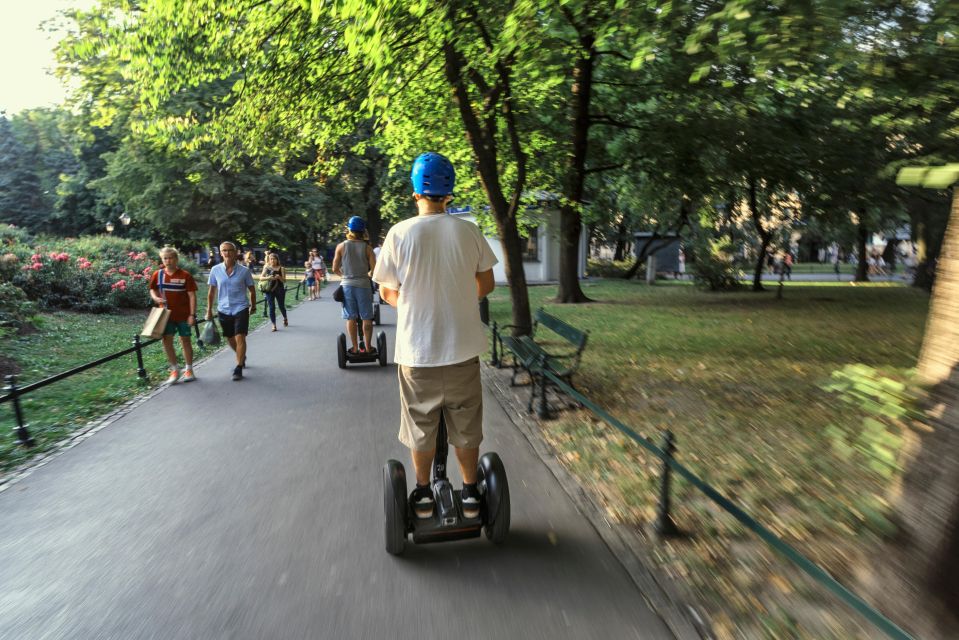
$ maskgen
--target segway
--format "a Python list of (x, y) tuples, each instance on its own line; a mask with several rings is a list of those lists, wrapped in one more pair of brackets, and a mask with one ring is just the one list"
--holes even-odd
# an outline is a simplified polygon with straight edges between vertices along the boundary
[(361, 321), (357, 321), (358, 325), (358, 344), (360, 351), (351, 354), (347, 347), (347, 336), (343, 333), (339, 334), (337, 346), (338, 365), (340, 369), (346, 369), (348, 364), (367, 363), (378, 362), (381, 367), (385, 367), (387, 363), (387, 345), (385, 332), (381, 331), (376, 335), (376, 352), (371, 353), (366, 350), (365, 338), (362, 328)]
[(448, 453), (447, 430), (441, 413), (432, 472), (433, 476), (431, 484), (435, 502), (434, 514), (428, 519), (417, 518), (409, 504), (404, 466), (396, 460), (389, 460), (383, 469), (386, 551), (397, 556), (403, 553), (407, 539), (411, 533), (414, 544), (423, 544), (479, 537), (482, 530), (490, 541), (499, 544), (505, 541), (510, 527), (510, 505), (509, 486), (504, 466), (498, 454), (491, 452), (485, 454), (478, 460), (477, 485), (482, 497), (479, 517), (467, 519), (463, 514), (460, 492), (453, 488), (446, 475), (446, 464)]

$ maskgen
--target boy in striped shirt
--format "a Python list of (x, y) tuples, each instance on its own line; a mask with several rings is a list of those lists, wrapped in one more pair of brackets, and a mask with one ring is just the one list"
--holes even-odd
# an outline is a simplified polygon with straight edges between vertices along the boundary
[[(169, 363), (170, 373), (165, 383), (172, 384), (178, 381), (188, 382), (196, 380), (193, 371), (193, 354), (191, 338), (191, 330), (195, 323), (197, 285), (190, 273), (178, 267), (178, 251), (171, 247), (165, 247), (159, 251), (164, 267), (152, 274), (149, 287), (151, 297), (158, 306), (166, 306), (171, 313), (162, 339), (164, 349)], [(179, 372), (173, 338), (175, 334), (179, 334), (186, 364), (183, 376), (179, 377)]]

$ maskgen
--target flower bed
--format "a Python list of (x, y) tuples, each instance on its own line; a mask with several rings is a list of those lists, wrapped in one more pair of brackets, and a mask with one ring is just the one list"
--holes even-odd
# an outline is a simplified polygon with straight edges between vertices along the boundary
[[(0, 226), (0, 280), (22, 290), (26, 298), (34, 302), (42, 309), (67, 309), (90, 312), (107, 312), (125, 308), (144, 308), (150, 305), (148, 286), (152, 272), (160, 266), (157, 249), (145, 241), (99, 236), (76, 238), (32, 238), (11, 226)], [(180, 265), (194, 272), (197, 267), (185, 261)]]

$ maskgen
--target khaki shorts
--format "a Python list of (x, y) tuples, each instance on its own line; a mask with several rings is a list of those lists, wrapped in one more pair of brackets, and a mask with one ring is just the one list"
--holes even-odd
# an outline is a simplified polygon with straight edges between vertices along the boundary
[(482, 430), (483, 406), (479, 357), (464, 362), (440, 367), (416, 367), (398, 366), (398, 373), (401, 402), (401, 421), (399, 440), (409, 448), (419, 451), (428, 451), (435, 448), (440, 412), (444, 415), (448, 433), (448, 440), (454, 447), (467, 449), (478, 448), (483, 439)]

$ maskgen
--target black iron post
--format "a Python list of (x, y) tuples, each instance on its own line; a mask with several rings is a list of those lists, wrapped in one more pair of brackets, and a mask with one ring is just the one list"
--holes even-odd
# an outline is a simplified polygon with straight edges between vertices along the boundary
[(5, 379), (7, 384), (4, 390), (10, 394), (12, 399), (17, 427), (16, 428), (16, 433), (20, 443), (27, 447), (31, 447), (35, 446), (35, 441), (30, 435), (24, 423), (22, 410), (19, 399), (19, 392), (16, 383), (16, 375), (7, 375)]
[(540, 395), (537, 407), (537, 416), (541, 419), (547, 419), (549, 416), (547, 400), (546, 396), (547, 390), (547, 379), (545, 374), (546, 370), (546, 356), (544, 355), (539, 356), (540, 378)]
[(495, 320), (492, 325), (491, 337), (492, 343), (492, 352), (491, 365), (500, 368), (500, 360), (497, 347), (498, 337), (498, 327)]
[(674, 437), (671, 431), (667, 430), (664, 435), (662, 449), (664, 453), (659, 502), (657, 509), (657, 518), (653, 528), (660, 537), (674, 536), (678, 534), (679, 530), (673, 521), (670, 514), (670, 477), (671, 471), (669, 463), (675, 450)]
[(144, 366), (140, 336), (139, 334), (134, 336), (133, 345), (136, 351), (138, 370), (137, 372), (139, 377), (143, 380), (147, 380), (147, 373)]

